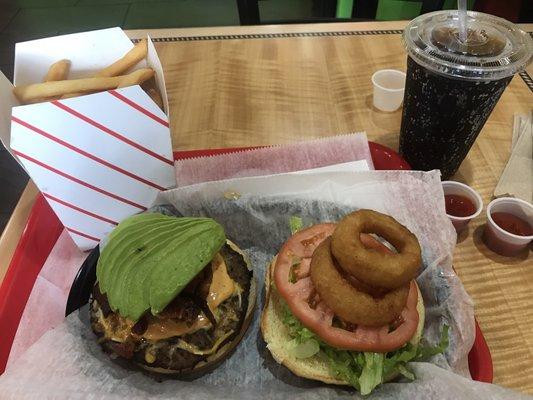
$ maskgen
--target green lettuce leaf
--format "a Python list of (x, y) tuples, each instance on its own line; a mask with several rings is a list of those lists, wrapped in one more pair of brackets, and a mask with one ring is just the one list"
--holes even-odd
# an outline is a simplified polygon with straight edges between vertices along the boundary
[(297, 232), (303, 229), (303, 221), (301, 217), (295, 216), (291, 216), (289, 219), (289, 224), (291, 232), (293, 235)]
[[(288, 329), (292, 339), (290, 349), (297, 358), (308, 355), (310, 357), (320, 352), (327, 359), (332, 373), (337, 377), (345, 381), (365, 395), (371, 393), (373, 389), (388, 379), (399, 374), (410, 380), (415, 379), (415, 375), (409, 370), (407, 363), (411, 361), (422, 361), (445, 351), (449, 343), (448, 331), (449, 327), (444, 324), (439, 343), (435, 346), (414, 346), (408, 343), (398, 350), (386, 353), (362, 352), (340, 350), (326, 344), (316, 335), (302, 324), (291, 312), (287, 304), (283, 302), (283, 322)], [(315, 345), (318, 344), (319, 351)]]
[(447, 348), (449, 344), (449, 325), (444, 325), (442, 329), (441, 336), (439, 343), (435, 346), (419, 346), (417, 350), (416, 360), (421, 361), (426, 360), (438, 354), (444, 353)]
[(364, 352), (364, 363), (362, 372), (359, 377), (360, 389), (361, 394), (365, 395), (368, 394), (383, 381), (383, 366), (385, 355), (385, 353)]
[(300, 342), (294, 339), (289, 342), (289, 350), (296, 358), (303, 359), (311, 357), (318, 353), (320, 350), (320, 345), (318, 341), (314, 339), (310, 339), (304, 342)]

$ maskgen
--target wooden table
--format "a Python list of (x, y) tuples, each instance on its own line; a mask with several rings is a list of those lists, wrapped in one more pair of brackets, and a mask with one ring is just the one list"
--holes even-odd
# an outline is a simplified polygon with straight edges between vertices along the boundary
[[(171, 29), (128, 32), (132, 38), (144, 37), (147, 32), (153, 38), (164, 67), (169, 97), (173, 143), (175, 150), (279, 144), (357, 131), (366, 131), (370, 140), (397, 148), (401, 112), (383, 113), (372, 108), (372, 86), (370, 78), (375, 70), (386, 68), (406, 69), (406, 55), (399, 35), (406, 22), (374, 22), (370, 23), (355, 23), (278, 26)], [(468, 292), (474, 298), (477, 317), (492, 353), (495, 383), (533, 394), (533, 264), (531, 260), (499, 257), (485, 248), (480, 239), (481, 228), (485, 221), (484, 214), (472, 222), (468, 235), (462, 235), (456, 249), (454, 264)], [(521, 77), (516, 76), (502, 97), (469, 154), (454, 179), (468, 183), (481, 194), (486, 206), (509, 156), (513, 113), (527, 113), (533, 104), (532, 92)], [(25, 224), (36, 194), (35, 188), (30, 182), (0, 240), (0, 280), (4, 274)], [(532, 24), (521, 27), (527, 31), (533, 31)]]

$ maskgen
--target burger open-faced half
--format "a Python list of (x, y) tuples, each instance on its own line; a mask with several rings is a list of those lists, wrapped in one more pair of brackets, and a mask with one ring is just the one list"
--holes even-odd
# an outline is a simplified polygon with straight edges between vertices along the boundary
[[(421, 293), (414, 279), (422, 264), (420, 244), (414, 234), (391, 217), (371, 210), (360, 210), (347, 215), (337, 224), (330, 223), (318, 224), (294, 233), (282, 247), (266, 271), (266, 298), (261, 321), (262, 335), (273, 358), (298, 376), (331, 384), (352, 386), (364, 394), (370, 393), (376, 386), (401, 376), (410, 379), (416, 378), (406, 365), (410, 361), (420, 361), (444, 351), (448, 344), (447, 327), (444, 328), (440, 343), (433, 348), (420, 345), (424, 324), (424, 305)], [(376, 239), (376, 235), (388, 241), (394, 251)]]
[(97, 281), (94, 287), (90, 306), (91, 326), (104, 350), (114, 358), (119, 358), (151, 372), (193, 378), (211, 370), (228, 357), (241, 340), (251, 320), (256, 299), (256, 288), (249, 260), (235, 244), (226, 239), (222, 226), (210, 218), (180, 218), (154, 213), (144, 213), (126, 219), (113, 230), (101, 252), (97, 266)]

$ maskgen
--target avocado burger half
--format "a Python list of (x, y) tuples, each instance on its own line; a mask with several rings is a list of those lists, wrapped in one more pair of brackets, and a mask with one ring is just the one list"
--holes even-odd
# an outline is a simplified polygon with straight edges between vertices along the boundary
[(241, 340), (249, 325), (256, 300), (256, 286), (250, 264), (243, 252), (233, 243), (226, 239), (222, 226), (211, 218), (179, 218), (156, 213), (145, 213), (130, 217), (120, 223), (110, 234), (98, 260), (95, 283), (90, 306), (91, 326), (102, 348), (114, 358), (118, 357), (151, 372), (193, 378), (211, 370), (228, 357)]

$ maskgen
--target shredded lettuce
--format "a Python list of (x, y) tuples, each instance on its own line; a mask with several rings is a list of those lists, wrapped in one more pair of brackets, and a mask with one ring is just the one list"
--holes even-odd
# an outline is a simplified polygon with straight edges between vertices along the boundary
[(289, 222), (291, 233), (293, 235), (299, 231), (302, 230), (303, 226), (303, 221), (301, 217), (296, 216), (292, 216), (289, 218)]
[[(443, 326), (440, 342), (435, 346), (414, 346), (408, 343), (398, 350), (386, 353), (362, 352), (339, 350), (326, 344), (316, 335), (302, 324), (291, 312), (287, 305), (283, 302), (283, 322), (288, 329), (292, 339), (290, 347), (299, 353), (294, 355), (299, 358), (311, 357), (320, 352), (328, 360), (332, 373), (337, 377), (345, 381), (358, 390), (362, 395), (366, 395), (388, 378), (399, 374), (410, 380), (416, 379), (414, 375), (409, 369), (407, 363), (411, 361), (421, 361), (444, 352), (449, 343), (448, 333), (449, 329), (447, 325)], [(306, 351), (300, 351), (296, 349), (303, 349)], [(301, 357), (303, 355), (308, 357)]]
[(304, 342), (300, 343), (294, 339), (289, 342), (289, 350), (296, 358), (303, 359), (311, 357), (318, 353), (320, 350), (320, 345), (318, 341), (314, 339), (310, 339)]

